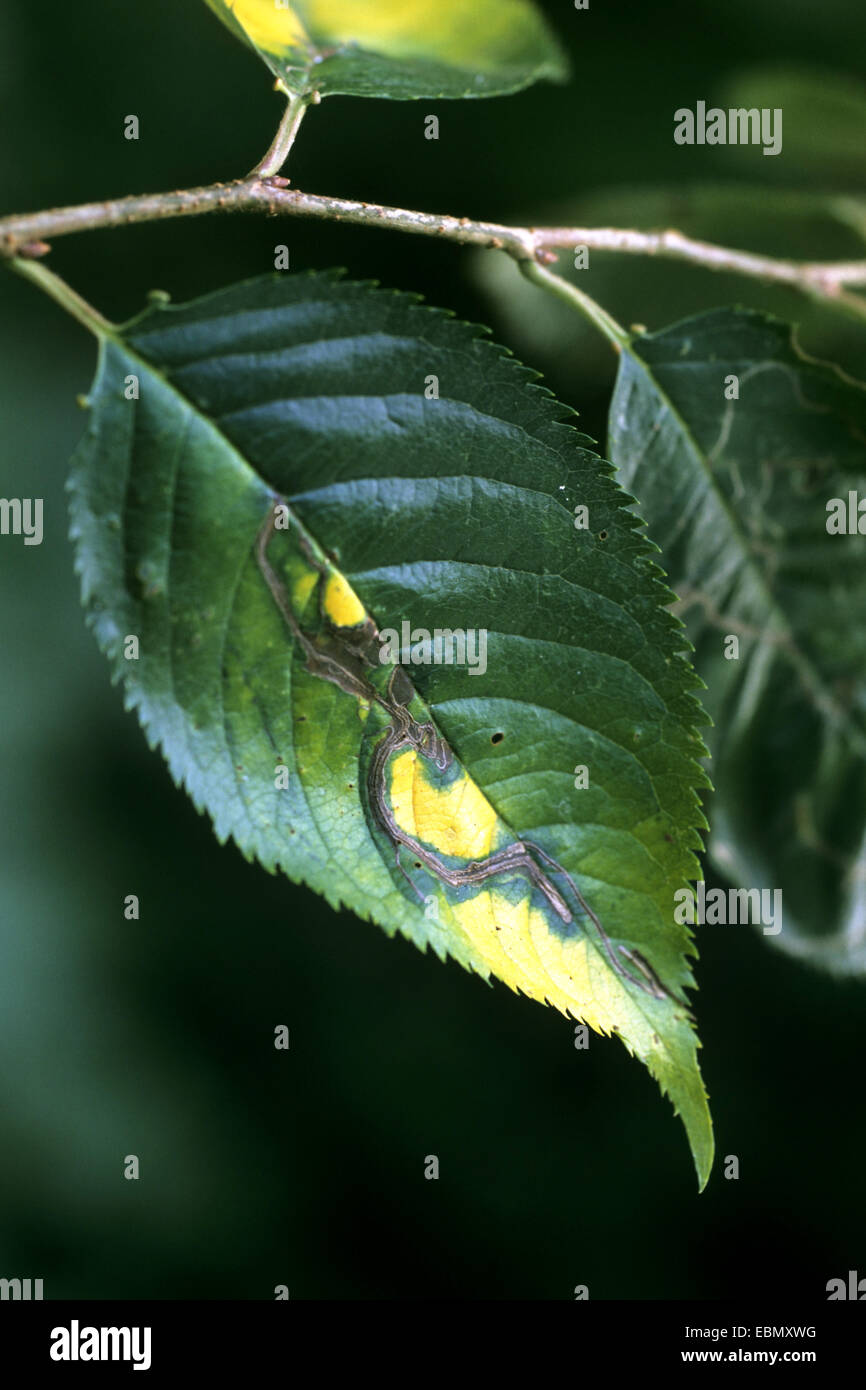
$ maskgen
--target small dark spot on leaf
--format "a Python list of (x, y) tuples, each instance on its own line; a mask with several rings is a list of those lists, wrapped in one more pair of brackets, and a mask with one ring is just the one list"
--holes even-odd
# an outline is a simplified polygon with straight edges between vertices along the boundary
[(421, 862), (417, 860), (414, 861), (414, 866), (416, 869), (420, 869), (423, 867)]
[(598, 533), (598, 539), (603, 541), (607, 539), (609, 533), (605, 530)]
[(491, 737), (491, 743), (495, 745), (501, 743), (505, 736), (503, 732), (495, 732)]

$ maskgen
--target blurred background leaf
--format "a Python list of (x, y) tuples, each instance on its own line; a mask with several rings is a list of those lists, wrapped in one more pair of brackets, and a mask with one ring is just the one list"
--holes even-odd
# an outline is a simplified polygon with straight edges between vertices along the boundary
[[(767, 181), (791, 181), (792, 170), (798, 182), (827, 189), (850, 188), (862, 193), (866, 176), (866, 83), (831, 68), (803, 65), (770, 64), (736, 71), (722, 84), (713, 104), (726, 108), (765, 108), (783, 110), (783, 145), (781, 155), (761, 157)], [(741, 152), (735, 146), (718, 147), (729, 164), (739, 160)]]
[(839, 973), (866, 971), (866, 534), (828, 533), (828, 501), (841, 498), (847, 514), (850, 492), (866, 498), (866, 387), (800, 354), (785, 324), (743, 310), (716, 310), (655, 333), (637, 335), (623, 353), (610, 415), (609, 453), (662, 552), (661, 561), (677, 592), (713, 718), (709, 856), (716, 868), (739, 887), (782, 892), (782, 911), (764, 932), (771, 944)]

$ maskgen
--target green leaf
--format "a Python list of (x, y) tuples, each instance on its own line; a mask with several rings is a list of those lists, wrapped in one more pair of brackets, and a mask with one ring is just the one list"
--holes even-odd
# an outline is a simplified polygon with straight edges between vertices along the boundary
[[(702, 1185), (711, 1165), (712, 1133), (683, 990), (691, 985), (689, 933), (673, 921), (674, 893), (698, 873), (701, 713), (682, 632), (627, 497), (535, 376), (471, 328), (401, 295), (325, 275), (281, 276), (245, 283), (180, 308), (157, 307), (103, 339), (92, 423), (72, 468), (73, 532), (89, 618), (153, 745), (160, 744), (175, 778), (245, 854), (425, 947), (621, 1038), (649, 1068), (684, 1119)], [(437, 629), (476, 634), (462, 668), (434, 646)], [(394, 664), (405, 621), (418, 664)], [(575, 507), (588, 507), (590, 527), (578, 530)], [(140, 639), (137, 660), (124, 653), (129, 636)], [(588, 768), (589, 787), (576, 789), (578, 765)]]
[[(866, 959), (866, 534), (829, 534), (831, 499), (866, 498), (866, 389), (833, 368), (802, 356), (787, 325), (758, 313), (724, 309), (698, 316), (656, 334), (637, 336), (622, 357), (610, 418), (610, 453), (650, 526), (696, 647), (696, 666), (708, 686), (707, 704), (715, 722), (710, 857), (715, 867), (738, 887), (782, 890), (783, 930), (766, 934), (781, 947), (837, 971), (864, 971)], [(724, 654), (728, 636), (739, 638), (738, 659)]]
[(291, 5), (275, 7), (273, 0), (206, 0), (231, 30), (255, 49), (287, 92), (299, 95), (317, 92), (323, 97), (337, 94), (398, 99), (486, 97), (515, 92), (542, 78), (564, 81), (568, 69), (562, 50), (531, 0), (391, 0), (294, 0)]

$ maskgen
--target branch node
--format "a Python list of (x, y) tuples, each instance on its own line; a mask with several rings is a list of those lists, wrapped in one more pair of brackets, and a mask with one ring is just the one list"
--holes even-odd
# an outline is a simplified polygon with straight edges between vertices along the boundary
[(52, 248), (50, 244), (42, 240), (27, 241), (19, 247), (17, 253), (20, 257), (28, 259), (39, 259), (49, 254)]

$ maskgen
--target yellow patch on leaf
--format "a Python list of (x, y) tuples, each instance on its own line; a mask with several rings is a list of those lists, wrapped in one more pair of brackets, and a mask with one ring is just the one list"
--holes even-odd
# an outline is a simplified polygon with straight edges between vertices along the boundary
[[(614, 1018), (607, 1009), (599, 1008), (599, 979), (591, 978), (592, 956), (585, 936), (565, 940), (552, 927), (545, 910), (532, 902), (527, 882), (527, 894), (514, 903), (492, 887), (462, 902), (451, 904), (451, 910), (465, 935), (493, 973), (510, 987), (539, 1002), (546, 1001), (563, 1013), (578, 1017), (598, 1032), (610, 1031)], [(595, 977), (603, 975), (599, 967), (594, 973)]]
[(323, 599), (323, 608), (326, 615), (333, 625), (338, 628), (355, 627), (364, 622), (367, 616), (365, 608), (344, 576), (334, 569), (328, 576), (325, 585)]
[(228, 11), (245, 33), (252, 44), (263, 51), (277, 55), (284, 55), (309, 45), (309, 38), (299, 17), (294, 8), (278, 8), (273, 0), (207, 0), (218, 15), (222, 11)]
[[(472, 952), (489, 971), (514, 990), (581, 1019), (601, 1033), (623, 1023), (623, 989), (599, 958), (596, 946), (589, 943), (583, 927), (566, 936), (548, 908), (534, 901), (529, 878), (516, 868), (503, 877), (512, 883), (523, 878), (527, 889), (515, 900), (498, 888), (494, 877), (461, 902), (448, 897), (448, 910)], [(450, 785), (435, 786), (428, 779), (425, 761), (413, 748), (397, 754), (390, 765), (391, 812), (400, 830), (441, 855), (479, 862), (510, 840), (504, 825), (474, 780), (465, 772)]]
[(500, 0), (496, 8), (484, 6), (480, 15), (467, 0), (373, 0), (368, 4), (349, 3), (345, 0), (296, 0), (296, 8), (317, 40), (332, 45), (357, 44), (363, 48), (395, 59), (432, 58), (484, 69), (493, 65), (493, 51), (503, 39), (511, 46), (515, 26), (525, 18), (525, 7), (521, 0)]
[(497, 845), (501, 823), (494, 809), (470, 776), (465, 773), (456, 781), (447, 786), (433, 786), (419, 768), (419, 755), (414, 748), (394, 756), (390, 769), (391, 810), (398, 827), (406, 834), (430, 847), (440, 856), (451, 856), (473, 860), (486, 858)]

